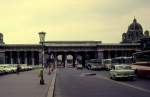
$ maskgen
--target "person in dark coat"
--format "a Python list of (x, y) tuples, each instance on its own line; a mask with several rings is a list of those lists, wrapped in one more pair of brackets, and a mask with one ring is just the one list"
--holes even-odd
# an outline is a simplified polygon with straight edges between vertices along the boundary
[(21, 67), (19, 66), (21, 65), (17, 64), (17, 70), (16, 71), (18, 75), (20, 72)]

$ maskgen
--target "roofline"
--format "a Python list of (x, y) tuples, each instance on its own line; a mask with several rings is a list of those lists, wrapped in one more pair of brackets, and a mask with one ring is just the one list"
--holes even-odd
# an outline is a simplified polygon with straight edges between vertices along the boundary
[(6, 45), (40, 45), (38, 44), (3, 44)]
[(2, 46), (42, 46), (39, 44), (5, 44)]
[(44, 41), (44, 43), (102, 43), (102, 41)]
[(122, 45), (120, 46), (129, 45), (140, 45), (140, 43), (102, 43), (104, 44), (100, 44), (100, 46), (103, 45), (119, 45), (117, 46)]
[[(53, 41), (49, 42), (47, 41), (45, 42), (50, 44), (48, 45), (44, 45), (47, 46), (55, 46), (55, 45), (51, 45), (51, 43), (54, 44), (56, 43), (56, 47), (57, 46), (59, 46), (59, 43), (69, 44), (70, 43), (75, 43), (76, 42), (78, 44), (82, 43), (81, 44), (83, 43), (82, 47), (83, 46), (88, 46), (83, 44), (86, 43), (84, 44), (90, 43), (93, 45), (87, 45), (90, 46), (140, 46), (140, 43), (99, 43), (99, 41), (68, 41), (70, 42), (66, 41)], [(2, 44), (4, 45), (0, 45), (5, 47), (10, 46), (36, 46), (40, 47), (42, 45), (40, 44)], [(75, 45), (74, 45), (72, 46), (77, 46)], [(62, 46), (61, 44), (60, 46)], [(69, 46), (68, 44), (67, 46)]]

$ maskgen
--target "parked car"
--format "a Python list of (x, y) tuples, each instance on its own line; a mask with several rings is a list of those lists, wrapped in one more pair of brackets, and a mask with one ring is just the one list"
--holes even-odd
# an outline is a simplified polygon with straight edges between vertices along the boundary
[(90, 70), (100, 70), (104, 68), (104, 67), (101, 60), (93, 59), (86, 61), (86, 68)]
[(7, 70), (7, 73), (12, 73), (16, 72), (17, 67), (16, 69), (16, 67), (9, 66), (4, 69)]
[(73, 63), (68, 63), (64, 66), (68, 68), (73, 68)]
[(83, 69), (83, 65), (81, 64), (77, 64), (76, 67), (78, 69)]
[(14, 67), (10, 65), (0, 65), (1, 71), (6, 74), (8, 73), (12, 73), (16, 71), (16, 67)]
[(112, 59), (104, 59), (102, 60), (104, 67), (105, 70), (110, 70), (111, 68), (111, 63), (112, 65), (111, 60)]
[(6, 70), (2, 67), (0, 67), (0, 75), (6, 74)]
[(28, 66), (27, 64), (22, 64), (20, 67), (21, 71), (25, 71), (32, 70), (32, 66)]
[(135, 76), (136, 78), (135, 74), (135, 70), (131, 69), (131, 66), (129, 65), (113, 65), (111, 70), (110, 71), (110, 78), (116, 80), (114, 79), (123, 78), (127, 78), (133, 80), (135, 80)]

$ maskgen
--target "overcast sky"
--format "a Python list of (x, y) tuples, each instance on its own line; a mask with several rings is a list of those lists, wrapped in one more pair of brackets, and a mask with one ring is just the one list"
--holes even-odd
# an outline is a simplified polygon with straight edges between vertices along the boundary
[(101, 41), (104, 43), (117, 43), (121, 41), (121, 37), (122, 33), (127, 31), (128, 26), (132, 23), (134, 16), (136, 17), (138, 22), (142, 25), (144, 30), (150, 30), (150, 0), (0, 0), (0, 32), (4, 34), (4, 40), (6, 44), (11, 44), (13, 43), (18, 44), (27, 43), (25, 44), (32, 43), (38, 43), (39, 39), (38, 32), (42, 31), (46, 32), (46, 40), (48, 41), (59, 40), (57, 41), (64, 40), (79, 40), (77, 41), (86, 40), (94, 40)]

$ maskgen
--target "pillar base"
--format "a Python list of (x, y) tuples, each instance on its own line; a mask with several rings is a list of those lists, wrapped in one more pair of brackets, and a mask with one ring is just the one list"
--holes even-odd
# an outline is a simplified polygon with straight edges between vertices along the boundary
[(40, 85), (44, 85), (45, 84), (43, 79), (40, 80)]

